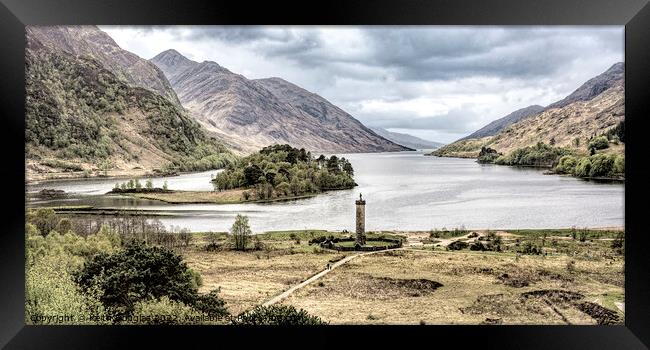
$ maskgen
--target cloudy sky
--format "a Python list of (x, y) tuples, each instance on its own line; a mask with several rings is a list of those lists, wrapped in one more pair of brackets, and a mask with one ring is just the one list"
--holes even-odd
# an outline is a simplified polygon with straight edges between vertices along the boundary
[(387, 27), (328, 26), (324, 27), (290, 26), (239, 27), (225, 26), (123, 27), (101, 26), (121, 47), (148, 59), (171, 47), (194, 61), (214, 61), (234, 72), (250, 78), (280, 77), (322, 96), (345, 110), (368, 126), (382, 127), (393, 131), (409, 133), (426, 139), (448, 143), (475, 131), (486, 124), (515, 110), (534, 104), (547, 105), (569, 94), (585, 81), (624, 59), (624, 30), (622, 26), (591, 27), (484, 27), (449, 26)]

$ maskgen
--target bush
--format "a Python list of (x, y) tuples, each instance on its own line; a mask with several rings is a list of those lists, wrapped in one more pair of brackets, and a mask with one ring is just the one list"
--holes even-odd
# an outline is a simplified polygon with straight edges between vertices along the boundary
[(477, 159), (479, 163), (494, 163), (494, 162), (498, 157), (502, 155), (495, 150), (491, 148), (483, 146), (480, 151)]
[(605, 177), (613, 175), (614, 163), (616, 155), (597, 154), (591, 157), (591, 164), (592, 164), (589, 175), (591, 177)]
[(496, 164), (507, 165), (530, 166), (547, 167), (552, 167), (560, 157), (571, 153), (570, 149), (556, 147), (548, 145), (542, 142), (538, 142), (535, 146), (531, 146), (517, 149), (505, 156), (499, 156), (495, 161)]
[(591, 162), (589, 158), (585, 157), (580, 160), (575, 167), (573, 175), (580, 177), (588, 177), (590, 176), (591, 168)]
[(458, 240), (449, 244), (447, 247), (448, 250), (461, 250), (463, 249), (468, 248), (469, 244), (465, 242)]
[(588, 145), (588, 149), (601, 150), (609, 147), (609, 141), (606, 136), (599, 136), (595, 138), (594, 138), (590, 141)]
[(200, 295), (195, 299), (194, 308), (202, 312), (211, 317), (223, 318), (230, 314), (227, 310), (225, 301), (218, 296), (219, 289), (213, 290), (208, 294)]
[(231, 324), (236, 325), (322, 325), (326, 325), (327, 323), (317, 316), (310, 315), (303, 309), (298, 310), (294, 307), (289, 305), (272, 305), (270, 306), (260, 306), (244, 313), (231, 320)]
[(533, 255), (537, 255), (542, 254), (542, 250), (539, 246), (535, 245), (528, 241), (527, 241), (523, 243), (518, 251), (519, 253)]
[(557, 172), (567, 174), (573, 174), (578, 161), (575, 156), (568, 155), (564, 155), (566, 156), (561, 157), (555, 169)]
[[(40, 259), (27, 267), (25, 278), (25, 323), (30, 324), (90, 324), (105, 323), (100, 320), (105, 319), (105, 311), (96, 291), (91, 290), (84, 292), (75, 284), (72, 276), (63, 265), (59, 263), (58, 257), (50, 257)], [(45, 318), (46, 316), (71, 315), (71, 319), (49, 321)]]
[(165, 248), (159, 247), (147, 247), (136, 241), (127, 244), (124, 249), (112, 254), (101, 253), (95, 256), (76, 276), (76, 282), (85, 289), (96, 287), (101, 291), (101, 301), (112, 315), (120, 318), (132, 314), (137, 302), (161, 298), (166, 295), (172, 300), (181, 302), (192, 306), (197, 297), (197, 285), (193, 274), (183, 261), (181, 256)]

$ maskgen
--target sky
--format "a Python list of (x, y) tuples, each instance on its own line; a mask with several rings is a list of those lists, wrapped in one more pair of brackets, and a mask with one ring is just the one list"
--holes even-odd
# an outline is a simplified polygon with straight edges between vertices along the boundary
[(544, 27), (442, 26), (166, 26), (145, 27), (101, 26), (122, 48), (148, 59), (167, 49), (174, 49), (194, 61), (213, 61), (230, 70), (251, 79), (280, 77), (324, 97), (368, 126), (406, 133), (434, 141), (450, 143), (515, 110), (535, 104), (544, 106), (563, 98), (589, 79), (605, 71), (613, 64), (624, 60), (624, 26), (548, 26)]

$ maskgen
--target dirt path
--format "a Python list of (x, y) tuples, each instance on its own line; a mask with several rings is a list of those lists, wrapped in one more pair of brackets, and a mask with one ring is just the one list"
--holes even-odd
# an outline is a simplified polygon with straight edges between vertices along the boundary
[(376, 251), (369, 252), (365, 252), (347, 256), (344, 258), (332, 264), (330, 269), (325, 269), (318, 273), (312, 276), (306, 280), (292, 287), (280, 294), (267, 301), (261, 305), (266, 306), (272, 305), (281, 301), (285, 299), (294, 292), (299, 289), (309, 284), (310, 284), (324, 276), (338, 267), (348, 262), (357, 257), (367, 255), (389, 251), (393, 251), (397, 250), (406, 249), (403, 247), (398, 248)]
[[(275, 304), (285, 299), (294, 292), (299, 289), (316, 281), (338, 267), (346, 263), (359, 256), (368, 255), (383, 252), (405, 249), (412, 246), (423, 246), (421, 240), (414, 237), (407, 237), (406, 247), (377, 251), (360, 253), (348, 256), (332, 264), (330, 269), (325, 269), (314, 275), (302, 282), (292, 287), (280, 294), (263, 303), (262, 306), (267, 306)], [(455, 241), (469, 238), (470, 233), (462, 236), (447, 238), (441, 238), (439, 243), (434, 244), (437, 246), (441, 246), (445, 247)], [(486, 235), (481, 232), (479, 236)]]
[[(440, 241), (440, 242), (433, 244), (436, 246), (440, 246), (445, 247), (452, 243), (453, 242), (458, 240), (469, 239), (469, 235), (473, 234), (471, 232), (467, 234), (466, 235), (448, 238), (435, 238), (435, 239)], [(482, 232), (475, 232), (478, 234), (477, 238), (486, 235)]]

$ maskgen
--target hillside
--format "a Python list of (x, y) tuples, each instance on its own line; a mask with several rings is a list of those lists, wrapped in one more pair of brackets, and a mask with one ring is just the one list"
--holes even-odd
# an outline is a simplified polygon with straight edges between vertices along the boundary
[(189, 60), (174, 50), (168, 50), (151, 59), (168, 77), (182, 104), (212, 135), (216, 135), (233, 147), (247, 153), (253, 152), (267, 145), (287, 143), (295, 147), (304, 148), (311, 151), (334, 152), (367, 152), (408, 150), (406, 148), (395, 144), (376, 134), (350, 115), (320, 96), (281, 79), (277, 78), (250, 80), (241, 75), (234, 73), (214, 62), (207, 61), (200, 63)]
[[(619, 70), (623, 68), (622, 63), (617, 63), (601, 75), (589, 80), (570, 95), (562, 100), (548, 106), (542, 112), (510, 125), (495, 135), (477, 138), (468, 138), (460, 140), (436, 150), (431, 154), (439, 156), (464, 157), (476, 158), (482, 147), (489, 147), (501, 153), (506, 154), (518, 149), (535, 145), (540, 141), (556, 147), (565, 147), (579, 154), (586, 154), (589, 141), (594, 137), (608, 132), (624, 120), (625, 114), (624, 74)], [(613, 144), (606, 151), (622, 154), (624, 150), (624, 144)]]
[[(26, 33), (26, 169), (28, 181), (64, 177), (116, 175), (141, 175), (159, 171), (204, 170), (222, 166), (233, 160), (232, 154), (201, 130), (200, 125), (187, 116), (184, 111), (164, 97), (148, 89), (133, 86), (128, 82), (117, 77), (111, 69), (107, 69), (98, 59), (73, 53), (67, 51), (68, 46), (59, 47), (50, 42), (45, 46), (29, 27)], [(60, 42), (69, 42), (73, 38), (61, 37)]]
[(75, 56), (81, 56), (95, 59), (106, 69), (110, 71), (119, 79), (123, 80), (132, 86), (144, 88), (157, 93), (176, 104), (180, 104), (174, 91), (162, 71), (149, 61), (119, 47), (109, 35), (94, 26), (27, 26), (26, 35), (34, 40), (38, 40), (42, 45), (51, 49), (67, 52)]
[(436, 149), (444, 145), (443, 143), (422, 139), (412, 135), (403, 133), (392, 132), (382, 128), (371, 127), (371, 131), (372, 130), (379, 135), (395, 143), (409, 148), (416, 149)]
[(461, 139), (475, 139), (495, 135), (507, 127), (526, 118), (534, 115), (544, 110), (544, 107), (537, 105), (533, 105), (514, 111), (506, 116), (491, 122), (482, 128), (467, 136)]

